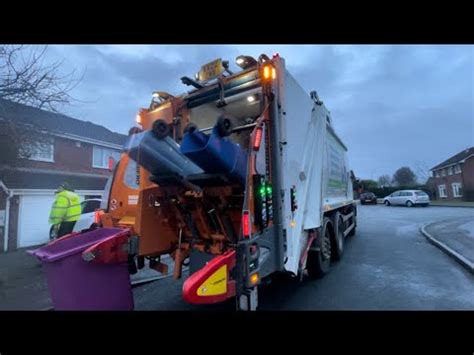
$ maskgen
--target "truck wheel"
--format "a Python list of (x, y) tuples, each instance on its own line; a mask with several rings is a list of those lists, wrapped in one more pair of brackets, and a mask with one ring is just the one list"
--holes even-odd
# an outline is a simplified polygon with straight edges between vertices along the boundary
[(220, 136), (223, 137), (229, 136), (232, 132), (232, 123), (230, 119), (224, 116), (222, 116), (218, 118), (217, 123), (217, 129)]
[(323, 224), (320, 234), (313, 244), (312, 248), (317, 250), (310, 250), (308, 257), (307, 266), (308, 275), (313, 278), (320, 278), (324, 276), (328, 272), (330, 268), (331, 256), (331, 233), (330, 231), (332, 227), (331, 221), (328, 217), (324, 217)]
[(153, 123), (152, 127), (152, 131), (157, 138), (162, 139), (168, 136), (170, 131), (169, 125), (162, 119), (158, 119)]
[(333, 256), (334, 260), (339, 260), (342, 258), (344, 247), (344, 223), (342, 219), (342, 216), (340, 212), (336, 212), (335, 216), (334, 217), (334, 236), (335, 234), (334, 243), (334, 251)]

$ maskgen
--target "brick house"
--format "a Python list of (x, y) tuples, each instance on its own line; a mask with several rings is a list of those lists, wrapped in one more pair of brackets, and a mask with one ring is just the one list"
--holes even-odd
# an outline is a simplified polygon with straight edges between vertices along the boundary
[(112, 132), (102, 126), (72, 118), (64, 115), (0, 99), (0, 122), (12, 122), (16, 125), (27, 125), (31, 127), (39, 127), (45, 137), (38, 146), (30, 147), (28, 157), (20, 158), (16, 166), (0, 165), (0, 250), (6, 251), (41, 244), (49, 240), (49, 228), (48, 219), (50, 208), (54, 199), (54, 192), (62, 182), (68, 182), (83, 199), (100, 198), (110, 173), (109, 167), (110, 159), (118, 160), (121, 151), (126, 139), (125, 135)]
[(428, 182), (434, 191), (435, 199), (456, 200), (474, 201), (474, 147), (471, 147), (460, 152), (432, 168), (429, 170), (432, 171), (432, 176)]

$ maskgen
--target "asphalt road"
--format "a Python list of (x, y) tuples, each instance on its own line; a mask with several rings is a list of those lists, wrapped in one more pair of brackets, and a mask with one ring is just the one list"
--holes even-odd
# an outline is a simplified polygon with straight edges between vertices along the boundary
[[(301, 283), (295, 279), (283, 278), (259, 289), (259, 310), (474, 310), (474, 277), (453, 260), (427, 241), (419, 232), (420, 225), (453, 217), (474, 216), (474, 209), (442, 207), (389, 207), (378, 205), (376, 206), (359, 206), (358, 226), (356, 235), (346, 240), (345, 253), (341, 261), (333, 264), (331, 272), (322, 279), (316, 280), (306, 279)], [(204, 307), (188, 305), (181, 298), (182, 281), (174, 281), (170, 278), (134, 288), (136, 310), (234, 310), (234, 302)]]

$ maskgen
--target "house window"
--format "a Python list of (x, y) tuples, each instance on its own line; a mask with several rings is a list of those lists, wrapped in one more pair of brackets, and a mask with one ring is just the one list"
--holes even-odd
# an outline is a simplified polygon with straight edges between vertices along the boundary
[(461, 173), (461, 166), (460, 164), (456, 164), (454, 167), (454, 173), (456, 174)]
[(20, 152), (20, 156), (27, 159), (31, 160), (49, 162), (54, 162), (54, 140), (51, 136), (50, 138), (46, 138), (39, 142), (37, 142), (26, 147), (22, 147)]
[(444, 185), (438, 185), (439, 195), (442, 198), (446, 198), (447, 196), (446, 190), (446, 186)]
[(462, 197), (462, 187), (461, 183), (452, 183), (453, 196), (456, 197)]
[(441, 169), (441, 176), (444, 176), (442, 177), (446, 176), (446, 169)]
[(111, 157), (113, 158), (115, 162), (119, 160), (120, 156), (120, 152), (117, 151), (112, 149), (95, 146), (93, 146), (93, 153), (92, 166), (95, 168), (101, 168), (108, 169), (109, 167), (109, 158)]
[(451, 166), (447, 168), (448, 171), (448, 175), (453, 175), (453, 166)]
[(439, 178), (440, 176), (440, 175), (439, 171), (434, 171), (434, 176), (435, 178)]

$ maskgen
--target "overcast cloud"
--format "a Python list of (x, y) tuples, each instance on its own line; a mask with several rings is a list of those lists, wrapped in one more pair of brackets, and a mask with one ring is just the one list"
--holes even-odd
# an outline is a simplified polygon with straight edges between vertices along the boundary
[(397, 168), (404, 166), (429, 168), (461, 150), (474, 145), (474, 46), (468, 46), (283, 46), (219, 46), (213, 45), (139, 46), (133, 45), (121, 46), (84, 45), (80, 46), (49, 46), (48, 59), (64, 61), (65, 70), (76, 68), (84, 73), (83, 80), (71, 95), (82, 101), (64, 109), (65, 113), (73, 117), (98, 123), (116, 132), (125, 133), (134, 125), (134, 118), (139, 108), (148, 106), (153, 91), (158, 90), (179, 94), (191, 88), (181, 84), (180, 77), (186, 75), (191, 76), (205, 63), (219, 57), (232, 62), (238, 54), (258, 55), (264, 53), (270, 55), (277, 51), (284, 58), (290, 71), (308, 92), (315, 89), (331, 113), (336, 130), (348, 147), (350, 164), (358, 177), (376, 179), (383, 174), (392, 175)]

